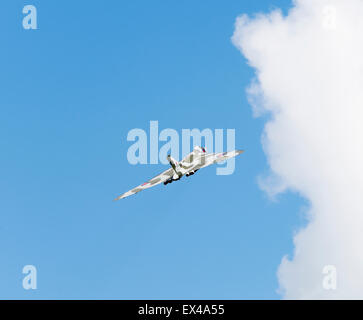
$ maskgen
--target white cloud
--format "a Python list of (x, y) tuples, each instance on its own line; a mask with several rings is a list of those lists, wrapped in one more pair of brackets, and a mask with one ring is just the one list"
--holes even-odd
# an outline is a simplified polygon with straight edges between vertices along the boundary
[[(284, 257), (278, 271), (278, 277), (283, 297), (291, 299), (352, 298), (363, 298), (363, 40), (363, 0), (298, 0), (285, 17), (279, 10), (249, 18), (243, 15), (237, 19), (233, 42), (241, 51), (255, 71), (257, 79), (249, 93), (259, 96), (252, 98), (255, 110), (271, 112), (271, 118), (266, 124), (263, 139), (263, 147), (268, 157), (272, 179), (265, 181), (264, 187), (272, 194), (289, 189), (297, 192), (310, 201), (308, 225), (294, 236), (295, 249), (292, 259)], [(337, 290), (326, 290), (323, 286), (324, 275), (323, 270), (326, 265), (335, 265), (337, 273)]]

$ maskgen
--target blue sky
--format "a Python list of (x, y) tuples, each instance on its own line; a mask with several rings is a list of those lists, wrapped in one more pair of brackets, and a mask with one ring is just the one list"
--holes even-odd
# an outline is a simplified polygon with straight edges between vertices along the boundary
[[(271, 202), (257, 184), (257, 176), (268, 173), (268, 165), (260, 141), (265, 118), (254, 118), (244, 92), (253, 76), (253, 71), (230, 41), (236, 17), (243, 13), (267, 12), (278, 6), (285, 11), (291, 6), (290, 1), (199, 1), (108, 1), (104, 5), (87, 1), (31, 1), (38, 9), (38, 30), (23, 30), (22, 25), (22, 7), (30, 2), (8, 0), (2, 4), (1, 36), (0, 111), (0, 166), (0, 297), (29, 299), (48, 298), (150, 299), (201, 298), (234, 299), (279, 298), (276, 271), (283, 255), (293, 253), (292, 235), (304, 222), (300, 214), (302, 200), (292, 193), (279, 196), (277, 202)], [(192, 177), (164, 187), (159, 186), (118, 202), (111, 199), (166, 169), (163, 165), (130, 165), (125, 157), (131, 142), (126, 141), (128, 131), (134, 128), (148, 129), (150, 120), (159, 120), (159, 129), (173, 128), (181, 132), (181, 128), (236, 128), (236, 148), (247, 150), (237, 160), (234, 175), (216, 176), (214, 167), (202, 170)], [(22, 286), (22, 267), (28, 264), (36, 266), (38, 273), (38, 290), (24, 290)]]

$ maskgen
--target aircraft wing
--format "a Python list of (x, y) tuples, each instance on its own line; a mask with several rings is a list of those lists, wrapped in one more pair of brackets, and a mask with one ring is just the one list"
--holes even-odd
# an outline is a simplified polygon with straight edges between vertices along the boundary
[(215, 153), (207, 154), (202, 158), (201, 159), (200, 164), (193, 168), (193, 170), (198, 169), (200, 169), (216, 163), (224, 161), (234, 157), (244, 152), (244, 150), (235, 150), (233, 151), (226, 152), (220, 153)]
[(124, 198), (139, 192), (141, 191), (157, 185), (163, 182), (164, 182), (173, 176), (174, 172), (175, 171), (171, 168), (170, 168), (146, 182), (138, 186), (114, 199), (114, 201), (116, 201)]

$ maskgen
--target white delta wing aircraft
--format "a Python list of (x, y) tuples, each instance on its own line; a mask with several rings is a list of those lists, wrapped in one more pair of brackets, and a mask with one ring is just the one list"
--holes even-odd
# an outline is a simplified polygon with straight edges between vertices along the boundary
[(165, 185), (174, 181), (180, 180), (184, 175), (188, 177), (193, 174), (200, 169), (208, 166), (215, 163), (224, 161), (231, 158), (236, 156), (244, 152), (243, 150), (236, 150), (228, 152), (218, 153), (206, 153), (206, 149), (202, 147), (196, 146), (191, 153), (187, 155), (184, 159), (179, 162), (174, 159), (168, 154), (167, 159), (172, 167), (165, 171), (146, 182), (125, 193), (114, 199), (114, 201), (122, 199), (139, 192), (162, 183)]

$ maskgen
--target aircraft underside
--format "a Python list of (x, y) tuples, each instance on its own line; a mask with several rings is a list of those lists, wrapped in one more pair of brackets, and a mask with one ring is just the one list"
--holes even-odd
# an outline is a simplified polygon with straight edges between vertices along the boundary
[[(181, 179), (184, 175), (185, 174), (183, 174), (179, 176), (178, 174), (174, 174), (174, 176), (173, 177), (169, 179), (164, 182), (164, 185), (166, 185), (174, 181), (177, 181)], [(185, 176), (190, 177), (188, 176), (195, 175), (193, 174), (199, 170), (200, 169), (196, 169), (196, 170), (186, 173)]]

